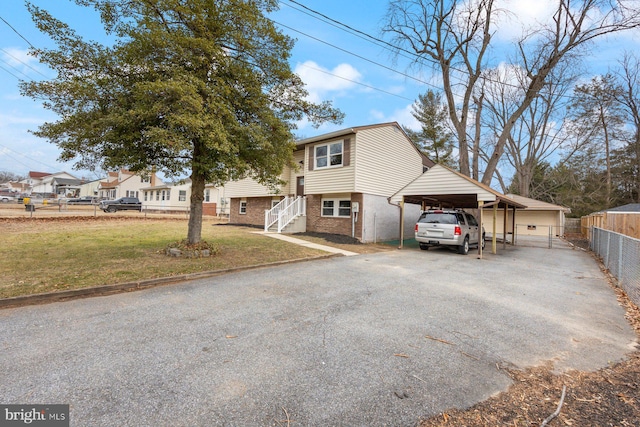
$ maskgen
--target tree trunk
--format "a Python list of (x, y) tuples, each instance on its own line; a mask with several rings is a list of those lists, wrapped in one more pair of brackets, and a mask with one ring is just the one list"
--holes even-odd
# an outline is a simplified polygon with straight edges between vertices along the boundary
[(203, 174), (197, 172), (197, 168), (195, 168), (191, 175), (191, 187), (190, 208), (190, 212), (188, 224), (188, 234), (187, 238), (189, 244), (199, 243), (201, 240), (203, 207), (205, 184), (205, 178)]

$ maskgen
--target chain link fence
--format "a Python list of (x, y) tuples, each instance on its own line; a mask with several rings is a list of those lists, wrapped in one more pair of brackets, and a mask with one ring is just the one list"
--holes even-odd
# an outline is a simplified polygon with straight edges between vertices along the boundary
[(625, 235), (595, 227), (591, 231), (590, 249), (596, 253), (602, 260), (605, 266), (618, 281), (620, 287), (622, 287), (629, 297), (635, 304), (640, 306), (640, 239), (633, 238)]

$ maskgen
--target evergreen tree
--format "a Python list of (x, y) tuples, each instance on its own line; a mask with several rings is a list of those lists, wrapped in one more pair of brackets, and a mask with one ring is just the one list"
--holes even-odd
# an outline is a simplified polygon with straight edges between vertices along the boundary
[(455, 167), (455, 160), (453, 156), (453, 144), (452, 135), (447, 126), (448, 114), (446, 107), (443, 103), (440, 95), (429, 89), (425, 94), (419, 95), (418, 99), (412, 106), (412, 114), (421, 125), (420, 131), (408, 131), (408, 134), (421, 151), (436, 163), (451, 167)]
[(62, 149), (61, 161), (75, 160), (75, 168), (102, 167), (107, 170), (123, 167), (136, 172), (154, 169), (169, 176), (189, 175), (192, 185), (188, 238), (189, 243), (200, 242), (205, 182), (218, 184), (249, 175), (264, 184), (277, 185), (284, 166), (292, 161), (294, 123), (306, 117), (316, 125), (328, 120), (339, 122), (343, 115), (327, 103), (315, 104), (305, 101), (307, 93), (300, 78), (291, 71), (288, 61), (293, 41), (279, 31), (265, 15), (277, 8), (277, 0), (138, 0), (124, 1), (102, 0), (75, 0), (79, 5), (96, 8), (106, 31), (117, 40), (111, 47), (85, 41), (70, 28), (41, 8), (27, 4), (37, 27), (56, 41), (57, 49), (33, 49), (31, 53), (58, 73), (51, 81), (21, 83), (22, 94), (44, 101), (44, 106), (58, 114), (58, 121), (41, 125), (34, 134), (48, 139)]

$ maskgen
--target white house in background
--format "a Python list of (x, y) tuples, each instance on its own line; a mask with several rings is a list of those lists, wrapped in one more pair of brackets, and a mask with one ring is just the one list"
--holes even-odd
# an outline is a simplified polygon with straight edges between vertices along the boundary
[(172, 184), (161, 183), (157, 185), (142, 188), (140, 200), (142, 201), (143, 210), (150, 211), (177, 212), (184, 212), (189, 211), (191, 191), (191, 181), (187, 179), (184, 183)]
[[(520, 204), (525, 205), (525, 209), (518, 210), (516, 217), (516, 235), (527, 236), (547, 236), (550, 234), (554, 236), (563, 236), (565, 233), (565, 214), (572, 212), (569, 208), (521, 196), (513, 194), (506, 194), (505, 196)], [(499, 236), (503, 233), (504, 215), (503, 210), (497, 210), (496, 231)], [(513, 231), (513, 212), (507, 212), (507, 233), (512, 235)], [(485, 214), (485, 218), (489, 218), (488, 214)]]
[[(230, 223), (251, 224), (286, 232), (305, 231), (349, 235), (363, 242), (390, 240), (399, 238), (399, 207), (389, 203), (388, 198), (417, 177), (434, 164), (417, 149), (397, 122), (379, 124), (350, 128), (298, 141), (293, 156), (296, 167), (286, 167), (281, 178), (287, 184), (275, 190), (264, 187), (252, 179), (247, 179), (226, 183), (224, 187), (225, 196), (230, 198)], [(417, 205), (412, 213), (416, 219), (420, 213)], [(413, 224), (407, 224), (407, 231), (412, 230)]]
[(99, 182), (97, 190), (99, 199), (116, 199), (122, 197), (137, 197), (142, 200), (142, 196), (141, 189), (151, 186), (155, 186), (161, 182), (157, 175), (151, 173), (145, 176), (139, 175), (133, 172), (123, 169), (116, 172), (109, 172), (106, 179)]
[[(188, 212), (190, 209), (191, 187), (191, 180), (188, 179), (182, 182), (174, 184), (163, 183), (159, 185), (143, 188), (141, 190), (142, 194), (141, 198), (143, 210), (165, 212)], [(205, 187), (203, 206), (203, 215), (210, 216), (225, 216), (225, 212), (228, 212), (228, 206), (229, 202), (222, 197), (225, 190), (208, 183)]]
[(42, 172), (30, 171), (26, 180), (21, 181), (21, 183), (26, 183), (30, 189), (26, 192), (32, 195), (41, 195), (47, 197), (71, 197), (76, 196), (79, 192), (82, 180), (66, 172), (59, 172), (51, 174)]

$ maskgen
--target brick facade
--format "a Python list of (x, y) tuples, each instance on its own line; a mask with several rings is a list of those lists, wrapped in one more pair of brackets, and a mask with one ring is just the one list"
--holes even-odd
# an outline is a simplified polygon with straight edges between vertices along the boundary
[[(352, 236), (352, 213), (350, 217), (322, 217), (322, 195), (307, 195), (307, 231), (314, 232), (336, 234)], [(351, 203), (358, 202), (360, 205), (360, 210), (363, 211), (363, 197), (361, 193), (353, 193), (351, 196)], [(355, 237), (360, 240), (362, 236), (362, 222), (358, 215), (358, 221), (355, 225)]]
[(246, 210), (246, 214), (239, 214), (241, 198), (232, 198), (230, 204), (230, 223), (235, 224), (245, 224), (256, 225), (264, 227), (265, 219), (265, 210), (271, 209), (271, 203), (272, 197), (258, 197), (252, 198), (251, 197), (245, 199), (247, 203)]
[[(345, 235), (352, 236), (352, 213), (350, 217), (322, 217), (322, 195), (307, 195), (306, 212), (307, 210), (306, 227), (307, 231), (314, 232)], [(232, 198), (230, 205), (230, 223), (235, 224), (247, 224), (260, 226), (264, 226), (265, 210), (271, 209), (271, 197), (249, 197), (245, 199), (247, 203), (246, 214), (239, 214), (241, 198)], [(361, 214), (363, 210), (363, 195), (360, 193), (353, 193), (350, 198), (352, 204), (357, 201), (360, 205), (360, 210), (355, 227), (355, 236), (358, 240), (362, 238), (362, 226), (363, 224)]]

